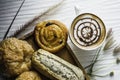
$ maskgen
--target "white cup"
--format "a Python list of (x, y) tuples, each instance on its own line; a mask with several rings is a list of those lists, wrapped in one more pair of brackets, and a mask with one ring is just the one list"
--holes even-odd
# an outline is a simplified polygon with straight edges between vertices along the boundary
[(105, 39), (106, 35), (106, 29), (104, 24), (102, 20), (97, 16), (93, 14), (89, 13), (85, 13), (78, 15), (73, 21), (71, 25), (71, 26), (69, 34), (71, 40), (74, 45), (83, 50), (94, 50), (100, 47), (103, 43)]

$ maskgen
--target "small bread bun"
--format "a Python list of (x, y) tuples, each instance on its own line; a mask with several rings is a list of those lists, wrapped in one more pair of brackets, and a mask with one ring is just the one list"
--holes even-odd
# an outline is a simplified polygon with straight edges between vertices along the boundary
[(24, 72), (18, 76), (15, 80), (42, 80), (40, 76), (37, 72), (33, 71), (28, 71)]
[(47, 20), (49, 21), (44, 21), (37, 24), (35, 30), (35, 37), (36, 41), (41, 48), (53, 53), (54, 53), (62, 49), (66, 44), (68, 35), (68, 31), (65, 25), (59, 21), (55, 20)]
[(8, 77), (16, 76), (20, 74), (25, 71), (28, 71), (31, 67), (31, 61), (30, 57), (31, 58), (34, 51), (31, 45), (29, 45), (26, 41), (15, 39), (17, 38), (9, 38), (5, 40), (3, 40), (0, 44), (0, 56), (1, 54), (2, 61), (5, 67), (5, 73), (9, 74), (8, 75)]

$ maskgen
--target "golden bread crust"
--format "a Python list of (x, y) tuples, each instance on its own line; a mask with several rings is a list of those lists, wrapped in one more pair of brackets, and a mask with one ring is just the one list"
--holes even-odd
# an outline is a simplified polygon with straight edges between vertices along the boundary
[(15, 79), (16, 80), (42, 80), (40, 76), (37, 72), (33, 71), (28, 71), (24, 72)]
[(65, 25), (59, 21), (55, 20), (47, 20), (49, 21), (44, 21), (37, 24), (35, 30), (35, 37), (36, 41), (40, 47), (48, 51), (53, 53), (57, 52), (63, 48), (66, 44), (68, 35), (68, 31)]
[(28, 71), (30, 69), (31, 65), (31, 61), (30, 59), (34, 51), (32, 47), (25, 41), (16, 39), (17, 38), (9, 38), (5, 40), (3, 40), (0, 44), (0, 51), (2, 58), (2, 62), (3, 62), (5, 66), (6, 72), (7, 73), (11, 76), (15, 76), (20, 74), (21, 73), (25, 71)]

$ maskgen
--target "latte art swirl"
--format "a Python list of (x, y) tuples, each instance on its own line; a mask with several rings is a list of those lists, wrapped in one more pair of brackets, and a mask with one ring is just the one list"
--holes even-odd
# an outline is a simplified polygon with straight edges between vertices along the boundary
[(70, 30), (70, 38), (73, 43), (78, 47), (82, 49), (91, 50), (96, 48), (99, 47), (104, 40), (106, 35), (106, 29), (104, 24), (100, 18), (93, 14), (87, 13), (83, 13), (85, 14), (82, 14), (78, 16), (73, 20)]
[(101, 30), (100, 26), (96, 20), (89, 18), (84, 18), (80, 20), (76, 23), (74, 30), (73, 34), (74, 32), (74, 37), (78, 43), (79, 44), (83, 46), (89, 46), (97, 42), (101, 34)]

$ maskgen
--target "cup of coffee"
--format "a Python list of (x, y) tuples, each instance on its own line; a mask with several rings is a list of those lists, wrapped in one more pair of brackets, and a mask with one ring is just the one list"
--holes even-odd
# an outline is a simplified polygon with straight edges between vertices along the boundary
[(97, 16), (93, 14), (89, 13), (83, 13), (85, 14), (78, 15), (73, 21), (71, 25), (70, 31), (69, 35), (71, 40), (73, 43), (74, 44), (79, 48), (83, 50), (93, 50), (101, 46), (105, 39), (106, 35), (106, 29), (104, 24), (102, 20)]

